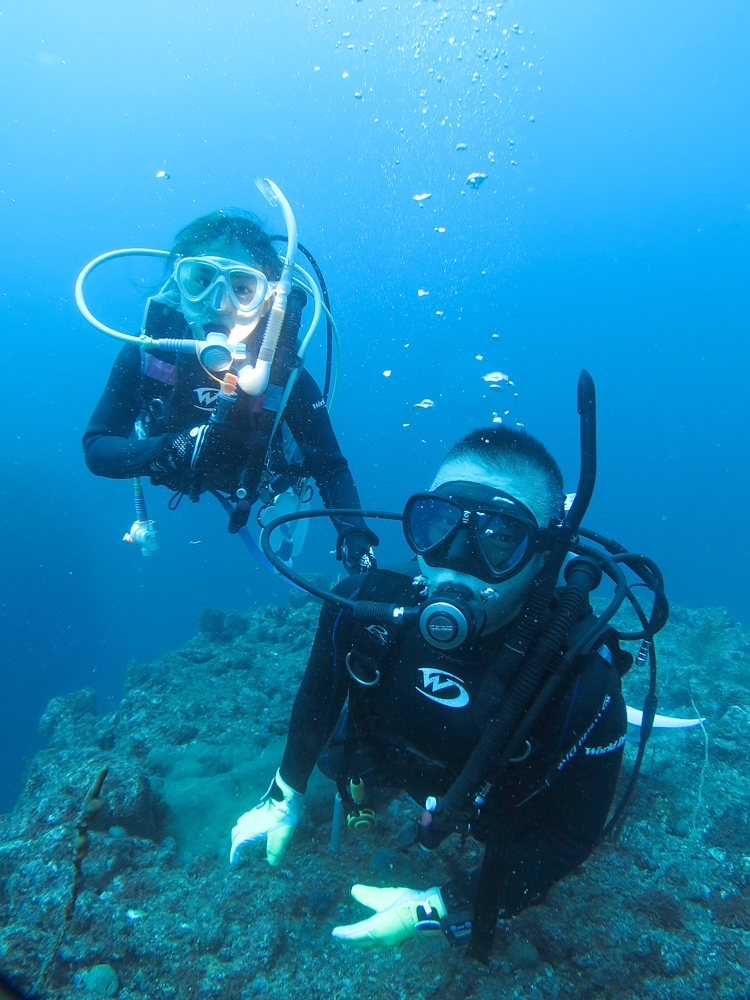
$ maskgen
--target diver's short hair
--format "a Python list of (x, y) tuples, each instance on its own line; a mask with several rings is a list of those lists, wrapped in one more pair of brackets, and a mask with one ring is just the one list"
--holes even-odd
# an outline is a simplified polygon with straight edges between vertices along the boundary
[(231, 208), (218, 210), (197, 218), (182, 228), (176, 235), (170, 254), (169, 265), (173, 266), (178, 257), (195, 255), (208, 244), (222, 239), (235, 241), (245, 248), (259, 267), (272, 280), (276, 280), (280, 277), (282, 264), (269, 235), (264, 228), (261, 219), (252, 213), (239, 208)]
[(460, 479), (462, 465), (466, 471), (478, 467), (492, 476), (519, 480), (525, 484), (525, 501), (546, 521), (562, 517), (564, 506), (564, 490), (562, 473), (555, 459), (539, 440), (524, 430), (503, 425), (493, 425), (471, 432), (451, 448), (443, 462), (433, 483), (432, 489), (451, 479)]

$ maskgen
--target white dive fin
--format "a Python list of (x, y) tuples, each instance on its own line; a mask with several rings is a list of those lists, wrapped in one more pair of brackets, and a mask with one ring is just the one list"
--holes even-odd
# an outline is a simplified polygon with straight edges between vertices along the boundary
[[(659, 715), (654, 716), (654, 728), (663, 728), (668, 729), (681, 728), (685, 728), (697, 726), (704, 722), (706, 718), (685, 719)], [(627, 713), (627, 720), (629, 724), (640, 727), (642, 723), (643, 715), (642, 711), (626, 705)]]

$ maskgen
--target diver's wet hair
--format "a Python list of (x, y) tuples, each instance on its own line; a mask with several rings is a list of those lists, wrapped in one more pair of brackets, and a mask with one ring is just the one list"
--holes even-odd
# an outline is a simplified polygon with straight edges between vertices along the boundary
[(221, 240), (234, 241), (241, 245), (251, 255), (257, 266), (272, 280), (280, 278), (282, 263), (260, 219), (253, 213), (237, 208), (219, 210), (197, 218), (181, 229), (176, 236), (172, 247), (168, 266), (173, 266), (178, 257), (198, 255), (207, 245)]
[(450, 470), (450, 479), (461, 479), (461, 465), (468, 471), (472, 467), (479, 467), (491, 475), (516, 478), (524, 481), (535, 502), (532, 506), (542, 513), (545, 519), (562, 517), (564, 498), (563, 477), (557, 462), (541, 442), (524, 430), (503, 425), (494, 425), (473, 431), (453, 446), (444, 460), (432, 488), (446, 481), (446, 473)]

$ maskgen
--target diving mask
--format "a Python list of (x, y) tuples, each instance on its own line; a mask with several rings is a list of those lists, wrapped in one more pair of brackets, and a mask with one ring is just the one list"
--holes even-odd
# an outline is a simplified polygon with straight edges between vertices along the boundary
[(174, 280), (183, 298), (193, 305), (211, 304), (219, 310), (225, 293), (240, 317), (247, 317), (258, 310), (266, 298), (269, 286), (268, 278), (263, 272), (249, 265), (221, 257), (199, 256), (181, 258), (175, 266)]
[(461, 481), (444, 483), (435, 491), (415, 494), (407, 502), (403, 516), (404, 535), (409, 546), (429, 566), (449, 569), (495, 583), (511, 578), (521, 571), (536, 553), (548, 550), (552, 541), (548, 531), (540, 529), (536, 519), (528, 507), (512, 496), (491, 486)]

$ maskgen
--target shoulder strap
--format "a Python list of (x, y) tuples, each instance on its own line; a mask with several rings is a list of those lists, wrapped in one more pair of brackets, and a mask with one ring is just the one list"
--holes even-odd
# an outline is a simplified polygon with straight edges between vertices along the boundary
[[(166, 425), (171, 398), (178, 380), (181, 356), (177, 353), (141, 349), (141, 376), (140, 381), (141, 413), (139, 420), (144, 434), (150, 437), (164, 432)], [(177, 310), (160, 302), (151, 299), (144, 322), (144, 332), (156, 339), (170, 338), (184, 340), (189, 328), (182, 314)]]

